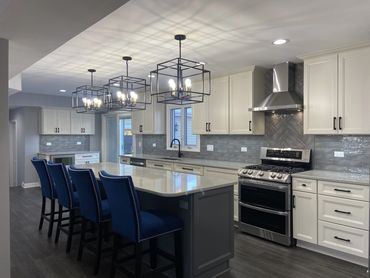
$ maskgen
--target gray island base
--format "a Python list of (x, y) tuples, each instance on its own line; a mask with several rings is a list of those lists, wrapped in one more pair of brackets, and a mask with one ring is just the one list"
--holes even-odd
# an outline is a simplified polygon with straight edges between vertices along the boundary
[[(234, 255), (233, 205), (233, 186), (236, 181), (219, 174), (200, 176), (169, 171), (152, 169), (112, 163), (99, 163), (79, 167), (92, 168), (96, 175), (100, 170), (104, 170), (111, 174), (118, 175), (128, 175), (132, 176), (136, 188), (139, 192), (143, 209), (159, 209), (180, 217), (184, 222), (183, 241), (183, 258), (184, 278), (208, 278), (216, 276), (229, 270), (229, 261)], [(163, 237), (159, 242), (159, 247), (173, 254), (173, 242), (172, 238)], [(174, 277), (173, 273), (169, 272), (170, 276)]]

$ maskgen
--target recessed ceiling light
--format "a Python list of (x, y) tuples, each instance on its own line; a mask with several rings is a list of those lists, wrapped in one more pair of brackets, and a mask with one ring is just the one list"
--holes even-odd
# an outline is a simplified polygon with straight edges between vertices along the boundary
[(60, 89), (59, 92), (64, 93), (67, 91), (64, 89)]
[(278, 39), (272, 42), (274, 43), (272, 44), (277, 45), (282, 45), (287, 43), (290, 41), (287, 39)]

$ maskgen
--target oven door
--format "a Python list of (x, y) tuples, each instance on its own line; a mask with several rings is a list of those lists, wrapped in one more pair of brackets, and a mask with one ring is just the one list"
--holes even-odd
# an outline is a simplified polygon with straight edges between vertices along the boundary
[(291, 210), (291, 185), (281, 183), (250, 179), (246, 178), (239, 178), (239, 195), (241, 203), (249, 205), (269, 209), (267, 210), (278, 211), (283, 212)]
[[(239, 202), (240, 208), (240, 222), (244, 225), (246, 225), (245, 230), (253, 234), (267, 238), (269, 237), (262, 235), (264, 234), (268, 235), (270, 231), (272, 235), (273, 234), (278, 234), (286, 236), (290, 236), (291, 232), (291, 224), (290, 211), (277, 211), (259, 207), (246, 204)], [(265, 231), (264, 233), (261, 231)], [(256, 230), (256, 232), (253, 231)]]

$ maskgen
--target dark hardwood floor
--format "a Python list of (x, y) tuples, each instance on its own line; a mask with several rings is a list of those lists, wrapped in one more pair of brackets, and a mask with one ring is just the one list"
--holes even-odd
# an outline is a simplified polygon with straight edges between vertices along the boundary
[[(70, 256), (65, 254), (66, 235), (62, 234), (58, 245), (54, 244), (53, 240), (47, 240), (46, 226), (40, 234), (37, 230), (41, 203), (40, 189), (32, 189), (12, 188), (10, 192), (11, 214), (11, 252), (12, 278), (21, 278), (25, 277), (40, 278), (44, 277), (51, 278), (78, 278), (92, 277), (92, 267), (95, 257), (86, 251), (81, 263), (76, 261), (77, 237), (73, 244)], [(221, 278), (330, 278), (366, 278), (366, 268), (299, 248), (287, 248), (240, 233), (236, 231), (235, 236), (235, 256), (232, 260), (230, 272), (223, 274)], [(100, 274), (96, 277), (109, 277), (110, 257), (102, 261)]]

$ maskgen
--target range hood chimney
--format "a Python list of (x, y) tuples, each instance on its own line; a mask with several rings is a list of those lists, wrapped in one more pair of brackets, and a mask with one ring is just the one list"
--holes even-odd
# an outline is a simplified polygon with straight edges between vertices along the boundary
[(280, 111), (295, 110), (299, 110), (303, 109), (303, 102), (301, 97), (295, 91), (295, 64), (287, 62), (273, 66), (273, 92), (268, 95), (260, 104), (248, 110), (252, 111)]

